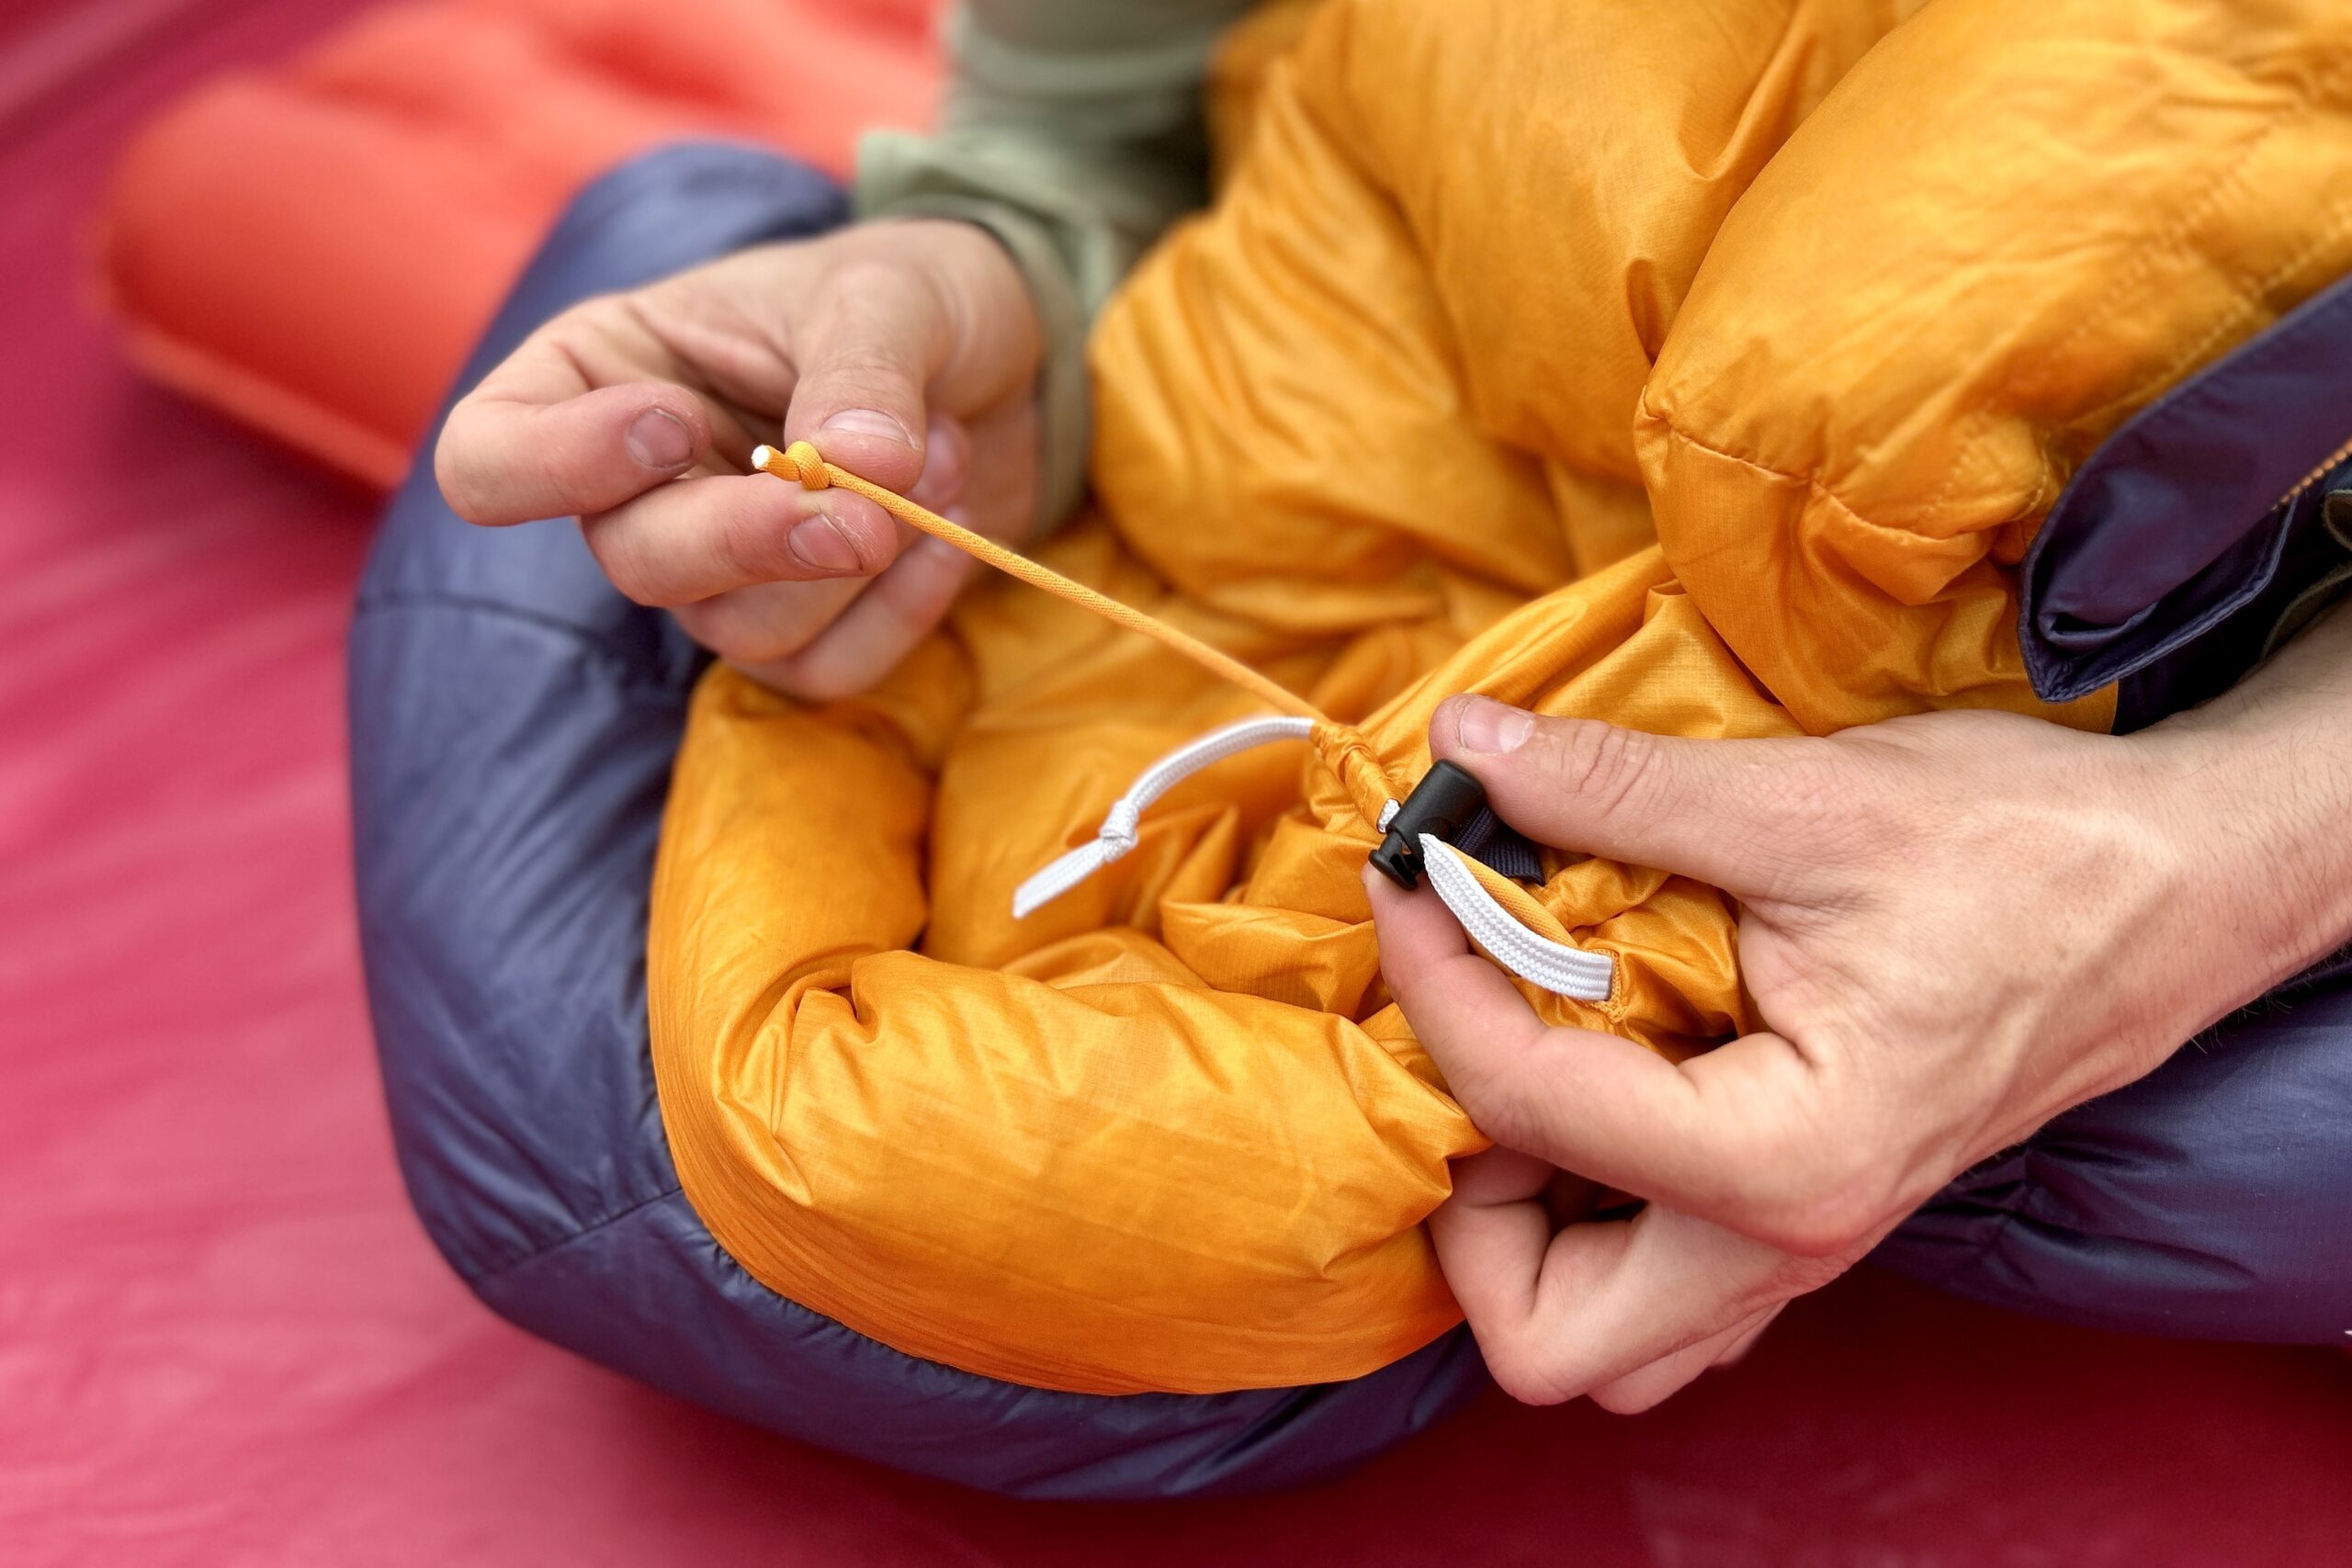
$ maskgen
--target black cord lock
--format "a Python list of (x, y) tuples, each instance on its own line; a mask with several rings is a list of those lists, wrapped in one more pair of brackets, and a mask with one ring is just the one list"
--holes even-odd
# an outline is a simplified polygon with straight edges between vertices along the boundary
[(1418, 887), (1423, 868), (1419, 838), (1427, 833), (1452, 844), (1487, 805), (1485, 788), (1470, 772), (1450, 761), (1440, 761), (1426, 773), (1393, 816), (1381, 844), (1372, 852), (1369, 862), (1396, 885), (1409, 891)]

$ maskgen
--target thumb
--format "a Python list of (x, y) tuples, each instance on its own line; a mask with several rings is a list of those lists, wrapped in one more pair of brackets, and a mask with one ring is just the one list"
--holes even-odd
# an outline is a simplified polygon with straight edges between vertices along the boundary
[(926, 386), (946, 351), (946, 333), (933, 291), (910, 277), (906, 287), (873, 287), (871, 274), (859, 273), (868, 286), (831, 290), (795, 338), (798, 378), (783, 426), (784, 441), (810, 440), (826, 458), (885, 488), (903, 492), (915, 485), (925, 467)]
[(1759, 896), (1785, 891), (1789, 878), (1819, 861), (1835, 818), (1818, 809), (1832, 787), (1815, 742), (1804, 739), (1693, 739), (1657, 736), (1588, 719), (1543, 717), (1479, 695), (1452, 697), (1436, 709), (1430, 729), (1433, 757), (1454, 761), (1479, 778), (1497, 814), (1522, 832), (1553, 846), (1697, 877), (1736, 894)]

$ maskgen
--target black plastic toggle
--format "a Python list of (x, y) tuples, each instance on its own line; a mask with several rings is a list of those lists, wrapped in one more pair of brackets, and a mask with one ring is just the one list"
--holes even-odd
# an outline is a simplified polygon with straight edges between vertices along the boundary
[(1419, 840), (1426, 833), (1452, 844), (1460, 833), (1487, 807), (1487, 794), (1476, 776), (1453, 762), (1440, 761), (1423, 777), (1393, 817), (1382, 843), (1371, 853), (1370, 863), (1400, 886), (1411, 891), (1418, 886), (1423, 868)]

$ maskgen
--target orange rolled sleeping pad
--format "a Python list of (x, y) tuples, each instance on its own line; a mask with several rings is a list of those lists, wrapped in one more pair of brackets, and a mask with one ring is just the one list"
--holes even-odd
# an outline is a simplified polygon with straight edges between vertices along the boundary
[[(1448, 1161), (1485, 1146), (1385, 992), (1360, 874), (1383, 807), (1423, 774), (1430, 713), (1453, 692), (1690, 738), (1808, 735), (1934, 708), (1987, 705), (2104, 728), (2113, 694), (2045, 707), (2022, 672), (2012, 570), (2075, 466), (2132, 412), (2352, 265), (2352, 10), (2318, 0), (1733, 0), (1682, 6), (1328, 0), (1263, 83), (1216, 206), (1168, 237), (1095, 328), (1095, 510), (1021, 564), (1005, 559), (876, 693), (809, 709), (718, 667), (700, 687), (671, 790), (649, 938), (652, 1042), (663, 1116), (686, 1195), (726, 1250), (775, 1291), (910, 1354), (1039, 1388), (1200, 1392), (1349, 1379), (1404, 1356), (1460, 1320), (1420, 1224), (1449, 1191)], [(1614, 963), (1603, 1000), (1521, 987), (1540, 1013), (1682, 1056), (1747, 1028), (1731, 900), (1688, 877), (1562, 853), (1539, 886), (1496, 889), (1521, 924)], [(1273, 710), (1318, 717), (1309, 738), (1219, 761), (1141, 813), (1131, 851), (1021, 919), (1014, 889), (1079, 845), (1154, 759), (1220, 725)], [(771, 464), (807, 481), (864, 483), (799, 447)], [(1060, 593), (1036, 566), (1113, 604)]]

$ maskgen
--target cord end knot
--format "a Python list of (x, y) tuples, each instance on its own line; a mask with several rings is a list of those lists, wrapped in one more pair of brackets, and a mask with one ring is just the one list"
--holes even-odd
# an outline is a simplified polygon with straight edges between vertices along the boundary
[(781, 452), (768, 444), (758, 446), (752, 455), (751, 465), (753, 469), (800, 483), (805, 489), (815, 491), (829, 488), (832, 482), (824, 460), (814, 445), (804, 440), (792, 443)]

